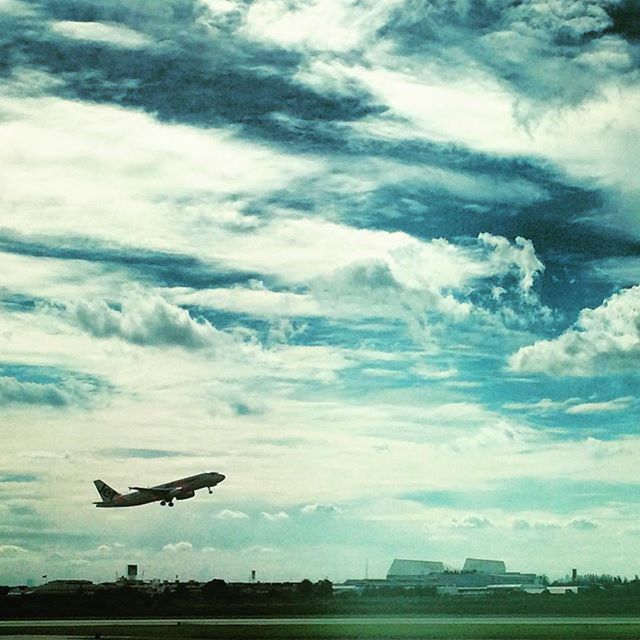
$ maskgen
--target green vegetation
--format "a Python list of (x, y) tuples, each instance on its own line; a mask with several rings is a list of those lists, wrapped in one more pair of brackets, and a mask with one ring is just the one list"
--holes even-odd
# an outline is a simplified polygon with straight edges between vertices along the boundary
[(330, 581), (271, 584), (228, 584), (222, 580), (213, 580), (207, 583), (169, 583), (151, 590), (149, 585), (123, 583), (115, 585), (81, 585), (63, 594), (44, 590), (16, 595), (0, 589), (0, 619), (85, 618), (234, 617), (356, 616), (385, 615), (429, 616), (433, 615), (460, 616), (474, 615), (499, 616), (640, 616), (640, 580), (635, 579), (627, 582), (593, 583), (578, 594), (552, 595), (547, 593), (532, 595), (521, 592), (500, 592), (477, 595), (438, 596), (434, 587), (410, 589), (388, 587), (343, 593), (334, 592)]

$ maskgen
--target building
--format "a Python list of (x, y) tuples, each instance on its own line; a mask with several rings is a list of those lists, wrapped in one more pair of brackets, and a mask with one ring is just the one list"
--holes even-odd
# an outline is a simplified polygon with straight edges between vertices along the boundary
[(462, 571), (465, 572), (473, 572), (496, 575), (506, 573), (506, 567), (504, 561), (496, 560), (477, 559), (473, 558), (466, 558)]
[(386, 580), (392, 582), (403, 582), (409, 580), (419, 580), (432, 573), (444, 573), (444, 563), (437, 561), (427, 561), (398, 559), (394, 559), (387, 573)]
[(39, 594), (44, 593), (59, 594), (78, 593), (82, 592), (86, 593), (95, 591), (95, 587), (94, 583), (88, 580), (54, 580), (35, 588), (35, 592)]
[(410, 589), (432, 587), (442, 594), (487, 593), (490, 586), (493, 591), (521, 590), (527, 587), (536, 587), (541, 585), (540, 578), (532, 573), (507, 572), (504, 561), (467, 558), (462, 571), (447, 569), (442, 562), (400, 559), (394, 559), (384, 580), (348, 580), (343, 584), (346, 588), (359, 590), (392, 587)]

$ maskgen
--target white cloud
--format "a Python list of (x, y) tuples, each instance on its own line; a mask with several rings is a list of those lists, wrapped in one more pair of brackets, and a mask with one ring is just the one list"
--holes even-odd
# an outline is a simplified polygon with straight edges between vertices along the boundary
[(512, 410), (520, 410), (546, 413), (553, 412), (562, 412), (575, 415), (624, 411), (633, 403), (634, 398), (630, 396), (626, 396), (606, 401), (592, 402), (584, 402), (579, 398), (575, 397), (560, 401), (555, 401), (549, 398), (544, 398), (536, 402), (528, 403), (505, 403), (504, 408)]
[(513, 422), (509, 422), (503, 419), (498, 419), (495, 423), (483, 425), (475, 431), (459, 435), (450, 446), (454, 451), (467, 452), (471, 450), (485, 450), (495, 452), (513, 452), (525, 450), (540, 438), (540, 434), (533, 429)]
[(492, 522), (487, 518), (483, 516), (476, 516), (466, 516), (462, 521), (454, 520), (453, 525), (455, 527), (478, 529), (489, 528), (494, 526)]
[(454, 368), (442, 369), (436, 369), (420, 363), (413, 366), (411, 370), (416, 375), (428, 380), (449, 380), (458, 376), (459, 374), (458, 370)]
[(34, 13), (33, 7), (20, 0), (0, 0), (0, 13), (4, 13), (12, 15), (17, 15), (21, 16), (26, 15), (30, 15)]
[(522, 237), (516, 237), (514, 246), (506, 238), (485, 233), (481, 233), (478, 238), (483, 243), (492, 248), (494, 252), (490, 253), (489, 265), (493, 266), (496, 273), (502, 273), (510, 269), (516, 270), (520, 276), (520, 287), (526, 293), (530, 292), (535, 278), (541, 274), (545, 268), (541, 261), (537, 257), (532, 242)]
[(300, 316), (323, 316), (327, 313), (312, 296), (306, 293), (271, 291), (261, 281), (253, 281), (248, 287), (238, 286), (226, 288), (191, 290), (181, 289), (172, 289), (167, 292), (170, 297), (180, 304), (196, 305), (250, 314), (263, 317)]
[(567, 408), (566, 413), (571, 414), (584, 414), (603, 413), (625, 411), (632, 403), (634, 398), (630, 396), (627, 396), (603, 402), (595, 402), (581, 403)]
[(317, 503), (309, 504), (301, 508), (301, 512), (306, 515), (319, 514), (332, 514), (341, 513), (344, 511), (333, 504)]
[(242, 520), (250, 518), (245, 512), (233, 510), (225, 509), (216, 514), (216, 518), (223, 520)]
[(238, 140), (232, 129), (199, 129), (182, 125), (160, 123), (151, 116), (123, 108), (45, 97), (24, 97), (19, 80), (0, 91), (0, 180), (7, 185), (0, 194), (4, 228), (30, 236), (37, 235), (89, 238), (118, 247), (129, 246), (216, 259), (218, 246), (227, 243), (226, 234), (240, 234), (245, 225), (256, 224), (251, 218), (241, 214), (245, 199), (285, 187), (293, 181), (322, 169), (323, 161), (276, 152), (267, 145)]
[(583, 309), (575, 325), (557, 338), (540, 341), (519, 350), (509, 358), (509, 367), (514, 371), (534, 372), (557, 376), (597, 376), (637, 370), (637, 365), (640, 354), (640, 285), (616, 293), (595, 309)]
[(167, 302), (160, 296), (142, 295), (125, 299), (121, 311), (111, 308), (102, 300), (82, 301), (66, 306), (70, 316), (83, 330), (98, 338), (118, 337), (138, 345), (180, 346), (189, 349), (197, 349), (230, 344), (233, 340), (218, 330), (205, 320), (197, 321), (192, 318), (188, 311)]
[[(499, 79), (478, 68), (472, 59), (464, 61), (469, 70), (452, 73), (449, 65), (440, 66), (422, 58), (403, 59), (404, 68), (394, 68), (395, 62), (386, 52), (373, 58), (375, 64), (352, 66), (342, 72), (344, 85), (348, 78), (369, 90), (379, 102), (390, 107), (383, 115), (374, 115), (353, 124), (354, 129), (384, 138), (412, 140), (418, 137), (439, 142), (461, 144), (479, 152), (506, 155), (527, 155), (551, 161), (575, 178), (596, 181), (599, 185), (621, 190), (638, 200), (638, 189), (634, 168), (640, 164), (640, 144), (630, 144), (630, 140), (640, 140), (640, 127), (634, 115), (640, 108), (640, 88), (632, 83), (618, 84), (613, 76), (602, 83), (597, 91), (574, 106), (539, 105), (536, 101), (509, 91)], [(637, 219), (624, 206), (610, 213), (610, 219), (639, 235)], [(535, 115), (529, 118), (521, 116), (529, 110)], [(500, 49), (509, 49), (514, 44), (506, 44)]]
[(55, 33), (71, 39), (90, 41), (119, 47), (135, 49), (149, 46), (153, 41), (146, 35), (123, 25), (101, 22), (58, 21), (51, 23), (50, 27)]
[(390, 106), (390, 112), (381, 117), (375, 116), (355, 124), (355, 128), (385, 136), (408, 138), (423, 137), (439, 142), (457, 141), (477, 150), (501, 154), (516, 153), (530, 146), (526, 133), (519, 128), (513, 117), (514, 99), (494, 78), (476, 68), (474, 77), (442, 77), (436, 69), (430, 68), (427, 62), (414, 62), (414, 67), (407, 71), (395, 70), (378, 65), (367, 67), (353, 67), (350, 72), (354, 78), (368, 88), (384, 104)]
[(262, 512), (262, 516), (269, 521), (274, 522), (288, 520), (290, 516), (286, 512), (282, 511), (276, 513)]
[(7, 556), (12, 556), (17, 555), (24, 554), (28, 553), (27, 549), (17, 545), (3, 544), (0, 547), (0, 555)]
[(536, 402), (522, 402), (504, 403), (504, 408), (517, 411), (522, 410), (540, 412), (564, 411), (571, 402), (574, 402), (580, 400), (576, 398), (562, 401), (555, 401), (549, 398), (544, 398)]
[[(429, 323), (438, 315), (450, 321), (461, 322), (470, 318), (475, 311), (480, 312), (476, 319), (482, 326), (493, 313), (495, 318), (503, 316), (506, 321), (519, 316), (507, 303), (501, 304), (499, 312), (490, 311), (494, 301), (488, 288), (491, 281), (512, 277), (517, 283), (517, 289), (510, 288), (517, 298), (529, 304), (532, 311), (544, 318), (549, 311), (539, 306), (532, 290), (534, 279), (544, 270), (544, 266), (536, 256), (532, 243), (518, 236), (514, 245), (504, 238), (482, 233), (474, 244), (456, 245), (440, 238), (425, 243), (405, 235), (403, 243), (368, 259), (354, 260), (350, 263), (312, 281), (311, 292), (331, 313), (364, 317), (392, 317), (402, 319), (408, 323), (414, 339), (420, 343), (429, 337)], [(487, 289), (485, 297), (477, 296), (473, 304), (469, 299), (469, 292), (480, 291), (483, 286)]]
[(349, 0), (313, 0), (309, 2), (297, 0), (293, 2), (282, 0), (266, 0), (252, 4), (246, 15), (242, 32), (252, 39), (276, 43), (284, 47), (307, 50), (340, 53), (345, 53), (365, 44), (377, 28), (382, 27), (385, 19), (391, 9), (399, 3), (395, 0), (356, 2)]
[(163, 546), (163, 551), (171, 553), (178, 553), (189, 552), (193, 550), (193, 545), (190, 543), (185, 541), (181, 541), (176, 543), (169, 543)]

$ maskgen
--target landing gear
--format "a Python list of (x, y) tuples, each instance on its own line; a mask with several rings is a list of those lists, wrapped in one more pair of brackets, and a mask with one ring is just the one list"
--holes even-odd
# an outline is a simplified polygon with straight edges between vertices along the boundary
[(173, 501), (170, 501), (166, 504), (170, 507), (173, 507), (174, 505)]
[(165, 506), (166, 505), (166, 501), (162, 500), (160, 503), (161, 506)]
[(212, 494), (213, 493), (211, 489), (211, 487), (207, 487), (209, 494)]

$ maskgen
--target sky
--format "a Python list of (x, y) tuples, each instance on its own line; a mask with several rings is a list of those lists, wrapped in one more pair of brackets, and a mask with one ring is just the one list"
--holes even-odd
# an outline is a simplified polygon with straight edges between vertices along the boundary
[[(136, 562), (146, 578), (248, 580), (253, 569), (260, 581), (384, 577), (393, 557), (432, 560), (460, 569), (466, 557), (504, 559), (508, 569), (563, 576), (571, 571), (635, 575), (640, 554), (639, 492), (640, 322), (640, 6), (628, 0), (0, 0), (0, 584), (68, 578), (111, 580)], [(154, 504), (128, 509), (95, 509), (94, 478), (123, 491), (206, 471), (227, 476), (210, 497), (205, 491), (171, 509)]]

